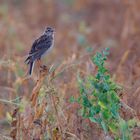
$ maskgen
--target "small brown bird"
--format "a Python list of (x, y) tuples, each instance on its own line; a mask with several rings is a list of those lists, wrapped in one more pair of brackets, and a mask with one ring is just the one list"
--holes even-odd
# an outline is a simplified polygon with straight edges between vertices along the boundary
[(32, 46), (28, 56), (25, 61), (26, 64), (29, 65), (30, 65), (29, 68), (28, 74), (31, 75), (32, 73), (35, 61), (38, 61), (39, 64), (41, 64), (41, 58), (45, 53), (46, 55), (53, 46), (54, 38), (54, 29), (51, 27), (47, 27), (44, 33), (39, 38), (35, 40)]

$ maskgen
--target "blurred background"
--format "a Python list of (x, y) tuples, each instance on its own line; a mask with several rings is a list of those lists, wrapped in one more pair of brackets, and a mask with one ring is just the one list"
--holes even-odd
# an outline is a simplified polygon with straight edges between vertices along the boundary
[(86, 74), (93, 72), (95, 68), (91, 63), (90, 58), (95, 52), (107, 47), (110, 47), (110, 53), (107, 65), (114, 79), (120, 84), (124, 86), (124, 92), (122, 99), (140, 115), (140, 36), (140, 1), (136, 0), (60, 0), (0, 0), (0, 111), (0, 133), (8, 134), (7, 133), (10, 127), (6, 117), (8, 112), (9, 112), (13, 109), (13, 105), (9, 104), (8, 101), (23, 96), (26, 98), (30, 97), (31, 91), (35, 83), (37, 75), (35, 70), (33, 77), (24, 83), (21, 83), (21, 79), (25, 74), (28, 68), (24, 63), (26, 57), (34, 40), (39, 37), (47, 26), (51, 26), (54, 27), (56, 32), (55, 37), (55, 42), (53, 50), (44, 59), (44, 63), (48, 65), (59, 65), (60, 69), (64, 66), (65, 70), (59, 77), (55, 79), (54, 83), (60, 94), (61, 106), (64, 113), (70, 121), (67, 123), (67, 127), (76, 135), (81, 135), (80, 132), (84, 135), (83, 137), (87, 138), (91, 136), (98, 136), (100, 132), (92, 126), (87, 129), (91, 130), (87, 132), (84, 125), (80, 123), (81, 119), (77, 116), (74, 105), (70, 105), (69, 101), (68, 101), (71, 95), (77, 95), (79, 91), (77, 87), (77, 72), (79, 71)]

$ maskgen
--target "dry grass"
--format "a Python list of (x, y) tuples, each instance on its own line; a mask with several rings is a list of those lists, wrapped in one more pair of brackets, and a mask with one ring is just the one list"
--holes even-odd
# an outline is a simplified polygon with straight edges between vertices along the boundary
[[(81, 140), (93, 140), (104, 139), (104, 136), (100, 128), (88, 120), (83, 120), (77, 112), (79, 106), (76, 104), (70, 104), (69, 99), (72, 95), (77, 97), (79, 92), (77, 85), (77, 72), (82, 75), (95, 74), (96, 68), (89, 59), (96, 51), (109, 46), (111, 49), (107, 66), (110, 70), (115, 80), (124, 87), (124, 91), (121, 94), (122, 101), (127, 109), (124, 109), (124, 115), (130, 118), (134, 115), (133, 110), (137, 115), (138, 119), (140, 119), (140, 97), (139, 93), (140, 79), (140, 40), (140, 26), (139, 28), (140, 18), (139, 14), (140, 10), (140, 2), (137, 0), (120, 0), (116, 1), (108, 0), (84, 0), (70, 1), (62, 0), (56, 1), (36, 0), (14, 1), (6, 0), (8, 1), (0, 0), (0, 7), (0, 76), (0, 135), (2, 139), (11, 139), (9, 133), (14, 138), (15, 136), (18, 140), (20, 136), (25, 139), (29, 139), (47, 137), (52, 137), (52, 139)], [(46, 25), (50, 25), (56, 27), (55, 46), (53, 50), (44, 60), (47, 65), (52, 65), (56, 66), (54, 74), (52, 70), (48, 75), (47, 71), (38, 79), (36, 70), (31, 78), (26, 80), (23, 78), (27, 68), (24, 64), (24, 59), (33, 41), (42, 31)], [(136, 128), (133, 133), (134, 140), (140, 139), (140, 129)], [(90, 46), (94, 51), (88, 50)], [(12, 121), (12, 127), (10, 124)]]
[[(62, 130), (61, 129), (61, 125), (59, 121), (58, 111), (57, 109), (54, 95), (56, 91), (54, 89), (51, 85), (50, 81), (48, 80), (53, 76), (50, 72), (49, 68), (48, 68), (45, 66), (43, 66), (40, 71), (38, 80), (37, 81), (32, 91), (32, 93), (30, 99), (26, 105), (24, 105), (24, 109), (21, 110), (21, 107), (17, 107), (16, 110), (15, 108), (12, 114), (12, 120), (11, 125), (12, 129), (10, 133), (10, 135), (13, 139), (31, 139), (38, 140), (43, 139), (46, 137), (47, 139), (47, 135), (54, 139), (61, 139), (62, 135), (60, 135)], [(47, 100), (46, 99), (48, 95), (45, 94), (49, 94), (50, 98), (54, 108), (54, 112), (57, 118), (58, 127), (57, 130), (59, 132), (53, 132), (52, 128), (48, 128), (50, 127), (49, 124), (48, 114), (46, 109), (48, 106)], [(42, 96), (40, 95), (39, 94), (41, 89), (43, 85), (43, 82), (46, 78), (47, 76), (47, 81), (46, 89)], [(20, 104), (25, 103), (22, 100)], [(27, 77), (26, 79), (23, 80), (27, 80)]]

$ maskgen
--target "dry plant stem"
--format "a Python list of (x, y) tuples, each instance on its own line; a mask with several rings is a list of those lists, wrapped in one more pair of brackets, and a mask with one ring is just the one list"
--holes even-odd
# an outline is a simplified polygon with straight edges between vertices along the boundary
[(122, 105), (123, 108), (124, 106), (124, 109), (129, 110), (132, 114), (133, 116), (137, 116), (137, 115), (136, 111), (126, 104), (120, 99), (120, 101)]
[(44, 80), (47, 75), (49, 71), (47, 68), (48, 67), (44, 67), (42, 71), (40, 71), (39, 78), (37, 81), (37, 82), (32, 92), (31, 99), (30, 99), (32, 103), (30, 104), (33, 106), (37, 105), (36, 104), (37, 98), (42, 85)]
[(13, 139), (9, 137), (4, 135), (0, 134), (0, 137), (4, 139), (2, 140), (11, 140)]
[(129, 48), (127, 51), (125, 51), (121, 59), (117, 68), (116, 73), (119, 72), (123, 64), (124, 64), (128, 57), (131, 51)]
[[(57, 116), (57, 121), (59, 125), (59, 129), (62, 137), (62, 129), (60, 120), (57, 108), (55, 102), (54, 96), (52, 94), (51, 96), (52, 102), (54, 107), (56, 116)], [(62, 138), (61, 137), (61, 139), (62, 139)]]
[(17, 139), (20, 140), (21, 133), (20, 129), (21, 131), (20, 124), (21, 120), (20, 119), (20, 114), (18, 114), (18, 121), (19, 119), (17, 126)]
[[(31, 103), (32, 107), (35, 107), (36, 109), (37, 104), (37, 100), (41, 86), (42, 86), (43, 82), (44, 81), (46, 76), (48, 75), (49, 71), (46, 67), (42, 66), (41, 67), (43, 68), (41, 72), (40, 70), (39, 77), (39, 79), (38, 79), (36, 84), (32, 92), (31, 99)], [(54, 107), (55, 113), (57, 117), (57, 120), (59, 125), (59, 129), (62, 135), (62, 132), (60, 120), (58, 114), (57, 108), (55, 102), (54, 96), (51, 94), (51, 99)], [(39, 65), (39, 62), (38, 63)]]
[(3, 100), (5, 99), (0, 99), (0, 103), (1, 102), (8, 104), (19, 106), (20, 104), (12, 102), (13, 101)]
[(80, 140), (76, 135), (70, 132), (64, 132), (67, 134), (71, 136), (77, 140)]
[(37, 77), (39, 77), (40, 71), (41, 66), (42, 68), (42, 63), (40, 59), (36, 61), (37, 63), (37, 73), (38, 71)]

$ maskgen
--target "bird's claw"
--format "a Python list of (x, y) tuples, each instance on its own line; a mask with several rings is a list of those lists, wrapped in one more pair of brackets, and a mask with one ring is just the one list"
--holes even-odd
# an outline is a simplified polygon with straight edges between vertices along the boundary
[(46, 71), (47, 70), (47, 66), (46, 65), (42, 65), (41, 67), (40, 65), (40, 72)]

